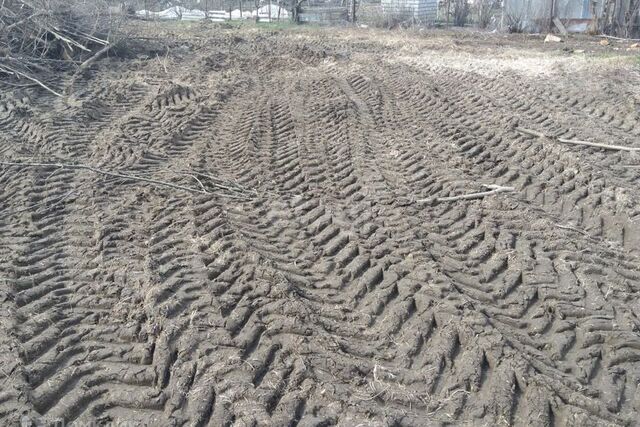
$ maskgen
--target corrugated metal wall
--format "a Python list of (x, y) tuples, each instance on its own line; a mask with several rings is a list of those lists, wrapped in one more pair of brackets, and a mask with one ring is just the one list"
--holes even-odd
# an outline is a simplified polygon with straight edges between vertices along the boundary
[[(540, 31), (545, 29), (545, 25), (551, 24), (551, 16), (552, 0), (506, 0), (504, 12), (507, 17), (512, 17), (520, 19), (524, 25), (524, 29), (531, 31)], [(554, 16), (562, 20), (588, 20), (592, 18), (590, 0), (555, 0), (554, 9)], [(603, 2), (599, 1), (597, 5), (597, 14), (601, 15)]]
[[(589, 19), (593, 16), (591, 16), (589, 0), (556, 0), (555, 13), (556, 17), (563, 19)], [(603, 4), (602, 0), (599, 4)]]

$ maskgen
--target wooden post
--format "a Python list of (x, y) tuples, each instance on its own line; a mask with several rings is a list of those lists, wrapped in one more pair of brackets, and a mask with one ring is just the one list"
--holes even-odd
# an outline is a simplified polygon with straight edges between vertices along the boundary
[(599, 30), (599, 20), (596, 7), (597, 3), (595, 0), (591, 0), (589, 4), (592, 17), (588, 28), (588, 32), (592, 34), (596, 34)]
[(240, 17), (241, 21), (243, 19), (243, 15), (242, 0), (239, 0), (239, 7), (240, 13)]
[(450, 19), (450, 10), (451, 0), (447, 0), (447, 17), (446, 26), (449, 27)]
[(271, 0), (268, 0), (268, 14), (269, 24), (271, 21)]
[(351, 0), (351, 19), (352, 23), (356, 24), (356, 0)]

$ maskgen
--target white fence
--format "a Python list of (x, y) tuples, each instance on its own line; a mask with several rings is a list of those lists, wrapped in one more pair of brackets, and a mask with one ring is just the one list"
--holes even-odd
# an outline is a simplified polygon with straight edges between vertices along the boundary
[(145, 10), (136, 11), (136, 16), (142, 19), (157, 20), (172, 20), (193, 21), (208, 20), (214, 22), (223, 22), (229, 20), (252, 19), (257, 19), (262, 22), (268, 22), (280, 20), (286, 20), (290, 17), (287, 10), (275, 4), (263, 6), (256, 10), (243, 10), (242, 12), (238, 9), (230, 11), (218, 10), (213, 10), (206, 12), (199, 10), (191, 10), (180, 6), (176, 6), (157, 12)]

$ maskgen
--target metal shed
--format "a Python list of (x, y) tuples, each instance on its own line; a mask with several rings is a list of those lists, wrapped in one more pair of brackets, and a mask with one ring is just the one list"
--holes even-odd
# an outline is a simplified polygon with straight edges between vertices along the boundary
[[(552, 18), (558, 18), (566, 24), (567, 30), (575, 32), (586, 31), (587, 27), (593, 16), (592, 11), (593, 6), (591, 0), (505, 0), (504, 6), (505, 22), (508, 25), (515, 21), (519, 21), (524, 29), (530, 31), (542, 31), (552, 26)], [(595, 3), (595, 10), (599, 17), (602, 11), (602, 2)]]
[(531, 31), (543, 31), (552, 27), (553, 19), (559, 19), (568, 32), (585, 32), (592, 26), (596, 25), (597, 20), (604, 19), (613, 30), (618, 33), (628, 33), (623, 35), (628, 35), (637, 31), (637, 14), (635, 18), (635, 23), (625, 24), (625, 17), (633, 13), (638, 4), (633, 0), (504, 0), (503, 17), (503, 25), (510, 25), (517, 20), (524, 30)]

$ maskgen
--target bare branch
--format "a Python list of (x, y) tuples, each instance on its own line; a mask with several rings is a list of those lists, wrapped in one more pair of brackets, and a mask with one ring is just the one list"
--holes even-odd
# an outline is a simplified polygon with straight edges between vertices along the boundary
[(42, 87), (53, 94), (57, 96), (62, 97), (63, 95), (59, 93), (52, 89), (36, 78), (25, 73), (10, 67), (5, 64), (0, 66), (0, 72), (11, 73), (18, 75), (27, 79), (33, 82)]
[(524, 128), (519, 127), (515, 129), (515, 130), (521, 133), (540, 138), (545, 138), (555, 140), (559, 142), (567, 144), (587, 146), (609, 150), (625, 151), (632, 152), (640, 151), (640, 147), (631, 147), (625, 146), (604, 144), (570, 139), (559, 138), (555, 138), (549, 137), (540, 132)]
[(203, 189), (201, 190), (168, 182), (126, 174), (104, 170), (90, 166), (81, 164), (55, 163), (42, 163), (20, 162), (8, 162), (0, 161), (0, 165), (6, 166), (23, 168), (28, 167), (51, 167), (87, 170), (99, 174), (112, 177), (135, 181), (139, 181), (186, 191), (191, 193), (206, 194), (215, 194), (221, 196), (232, 198), (247, 198), (239, 196), (236, 194), (212, 193)]
[(455, 196), (434, 198), (421, 199), (416, 201), (418, 203), (449, 202), (451, 201), (468, 200), (477, 199), (496, 194), (504, 192), (512, 192), (516, 190), (512, 187), (503, 186), (492, 184), (487, 185), (483, 185), (483, 187), (488, 188), (488, 191), (478, 192)]

